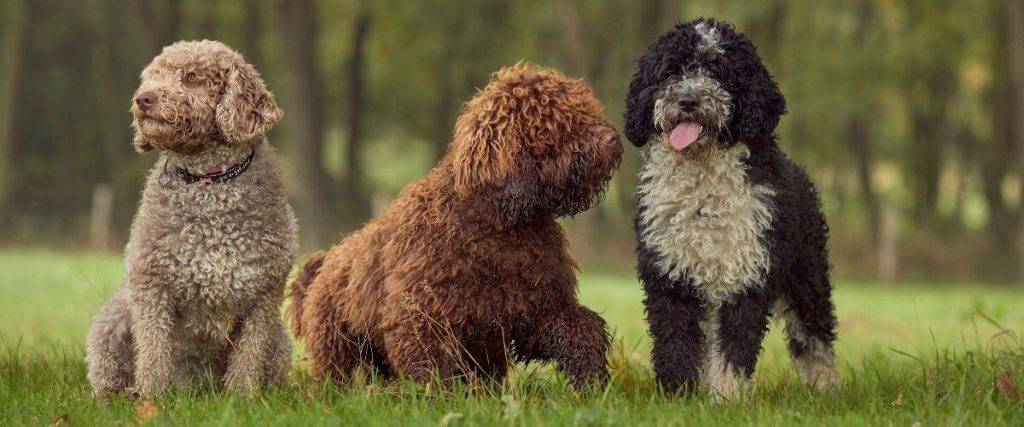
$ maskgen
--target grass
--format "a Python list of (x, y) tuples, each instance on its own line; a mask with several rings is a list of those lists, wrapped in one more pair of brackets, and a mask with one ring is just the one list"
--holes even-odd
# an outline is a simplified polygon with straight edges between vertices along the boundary
[(606, 389), (576, 394), (549, 365), (519, 366), (508, 382), (475, 389), (461, 388), (443, 393), (411, 383), (360, 378), (350, 384), (317, 383), (306, 375), (302, 363), (297, 364), (290, 385), (250, 399), (217, 391), (181, 391), (153, 402), (138, 402), (119, 397), (100, 405), (92, 400), (85, 377), (82, 341), (92, 315), (119, 282), (122, 265), (117, 256), (0, 251), (0, 425), (81, 424), (238, 424), (477, 425), (481, 424), (564, 425), (649, 424), (653, 425), (758, 424), (781, 425), (915, 425), (1024, 425), (1024, 401), (1020, 395), (1024, 380), (1024, 345), (1019, 333), (1024, 325), (1024, 291), (977, 286), (940, 287), (911, 284), (885, 286), (838, 282), (835, 298), (840, 317), (839, 359), (845, 387), (831, 395), (817, 395), (800, 385), (789, 362), (778, 325), (773, 326), (755, 377), (755, 389), (739, 402), (715, 406), (702, 395), (670, 397), (657, 390), (649, 365), (650, 342), (646, 335), (639, 287), (628, 271), (616, 276), (583, 274), (581, 296), (585, 304), (603, 313), (615, 332), (616, 346), (611, 358), (612, 382)]

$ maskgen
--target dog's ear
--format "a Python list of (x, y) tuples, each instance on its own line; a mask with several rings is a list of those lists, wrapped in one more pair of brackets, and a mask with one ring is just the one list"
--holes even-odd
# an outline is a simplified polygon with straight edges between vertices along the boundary
[(224, 92), (216, 110), (216, 121), (221, 133), (227, 141), (233, 143), (249, 141), (266, 133), (282, 116), (282, 110), (277, 106), (273, 94), (268, 91), (258, 72), (250, 64), (238, 60), (227, 73)]
[(656, 98), (661, 85), (681, 68), (681, 53), (679, 47), (685, 24), (681, 23), (674, 28), (655, 39), (645, 50), (637, 62), (637, 69), (632, 78), (629, 86), (626, 100), (625, 123), (624, 133), (626, 137), (633, 145), (640, 147), (646, 144), (652, 135), (658, 133), (654, 120), (653, 113)]
[[(514, 222), (534, 212), (540, 198), (541, 190), (535, 168), (523, 168), (514, 160), (519, 157), (514, 151), (521, 145), (523, 136), (512, 122), (514, 118), (501, 107), (502, 99), (476, 99), (467, 103), (455, 126), (454, 137), (448, 157), (451, 164), (456, 193), (463, 197), (478, 197), (487, 200), (501, 222)], [(489, 105), (477, 105), (485, 102)]]
[(633, 77), (629, 86), (626, 100), (625, 123), (624, 133), (627, 138), (634, 146), (641, 147), (647, 143), (651, 135), (657, 132), (653, 119), (653, 110), (658, 88), (656, 82), (651, 81), (650, 76), (644, 75), (644, 70), (640, 69)]
[(786, 101), (777, 84), (757, 54), (754, 45), (744, 36), (738, 36), (738, 41), (731, 48), (730, 56), (739, 59), (732, 62), (728, 68), (732, 75), (729, 80), (738, 83), (734, 92), (734, 108), (733, 117), (730, 122), (730, 130), (733, 138), (746, 143), (759, 143), (770, 138), (786, 111)]

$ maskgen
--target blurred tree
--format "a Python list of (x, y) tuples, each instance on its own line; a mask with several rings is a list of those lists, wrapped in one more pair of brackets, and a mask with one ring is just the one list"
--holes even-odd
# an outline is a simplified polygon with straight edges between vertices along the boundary
[[(869, 116), (877, 109), (867, 79), (850, 79), (850, 110), (848, 119), (846, 141), (854, 157), (856, 173), (863, 205), (867, 215), (872, 253), (878, 249), (881, 227), (881, 220), (878, 197), (873, 184), (873, 174), (875, 170), (872, 143), (874, 121)], [(868, 39), (869, 29), (873, 26), (875, 17), (874, 0), (857, 0), (855, 4), (852, 43), (860, 54)], [(874, 67), (863, 65), (875, 65), (862, 59), (858, 64), (852, 64), (857, 73), (870, 74)]]
[(261, 48), (261, 43), (264, 33), (263, 28), (264, 0), (245, 0), (241, 2), (242, 20), (239, 48), (243, 50), (248, 61), (258, 69), (264, 70), (265, 60)]
[(7, 237), (2, 230), (8, 229), (8, 205), (11, 188), (11, 178), (15, 162), (11, 161), (11, 147), (17, 137), (13, 117), (21, 92), (23, 42), (26, 31), (26, 11), (22, 0), (7, 0), (4, 5), (3, 17), (4, 28), (0, 37), (0, 81), (0, 241)]
[[(286, 112), (276, 142), (284, 154), (306, 245), (319, 245), (360, 224), (369, 214), (369, 199), (382, 200), (444, 156), (459, 107), (498, 68), (524, 59), (586, 78), (605, 105), (607, 118), (620, 125), (626, 87), (642, 50), (658, 35), (677, 22), (703, 16), (727, 19), (752, 38), (787, 97), (790, 113), (779, 126), (780, 144), (818, 181), (835, 237), (833, 247), (839, 271), (862, 275), (898, 249), (907, 274), (961, 278), (1024, 275), (1024, 152), (1024, 3), (1014, 0), (852, 0), (844, 3), (803, 0), (728, 1), (714, 0), (562, 0), (546, 3), (505, 0), (379, 0), (238, 0), (89, 0), (82, 2), (0, 0), (0, 232), (5, 242), (44, 241), (71, 247), (83, 241), (94, 188), (108, 182), (114, 194), (113, 224), (125, 223), (134, 211), (143, 170), (154, 157), (130, 155), (127, 103), (138, 82), (138, 71), (164, 46), (178, 39), (214, 38), (238, 48), (268, 79)], [(629, 146), (603, 203), (569, 224), (577, 246), (595, 246), (586, 255), (629, 257), (638, 155)]]
[(1021, 123), (1024, 101), (1021, 93), (1024, 89), (1024, 63), (1020, 60), (1024, 52), (1024, 39), (1020, 32), (1024, 31), (1022, 9), (1019, 3), (1013, 0), (996, 0), (993, 6), (993, 24), (996, 30), (992, 59), (993, 86), (991, 91), (992, 103), (992, 122), (993, 134), (986, 161), (982, 170), (984, 194), (988, 209), (989, 221), (988, 225), (995, 249), (993, 259), (1003, 275), (1019, 275), (1018, 237), (1024, 198), (1015, 210), (1005, 196), (1004, 185), (1009, 175), (1017, 165), (1021, 147), (1022, 130)]
[(352, 30), (351, 42), (352, 44), (348, 66), (349, 89), (348, 94), (349, 103), (347, 128), (348, 134), (345, 157), (346, 161), (345, 175), (342, 184), (342, 191), (345, 196), (346, 221), (345, 229), (355, 229), (371, 216), (371, 204), (368, 192), (364, 186), (367, 181), (363, 166), (362, 151), (364, 139), (364, 119), (366, 111), (366, 56), (365, 49), (371, 26), (371, 18), (365, 9), (361, 8), (356, 11)]
[(333, 199), (337, 194), (334, 181), (327, 172), (322, 161), (324, 157), (324, 97), (322, 80), (317, 68), (318, 59), (317, 44), (319, 30), (316, 3), (312, 0), (282, 1), (275, 2), (275, 16), (284, 72), (284, 88), (281, 92), (281, 103), (289, 118), (284, 129), (296, 165), (295, 208), (301, 224), (303, 241), (320, 246), (332, 240), (333, 233), (325, 231), (336, 229), (332, 220), (335, 214)]
[(174, 41), (180, 33), (184, 2), (179, 0), (148, 0), (144, 1), (128, 1), (132, 16), (129, 21), (137, 27), (137, 33), (145, 43), (145, 56), (152, 57), (161, 51), (163, 47)]

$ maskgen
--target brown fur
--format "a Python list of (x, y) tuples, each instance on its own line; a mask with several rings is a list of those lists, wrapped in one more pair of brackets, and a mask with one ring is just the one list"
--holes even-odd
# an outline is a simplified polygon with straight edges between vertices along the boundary
[(325, 253), (313, 257), (292, 285), (290, 319), (295, 333), (303, 337), (315, 377), (344, 378), (359, 364), (377, 368), (385, 376), (393, 371), (421, 382), (460, 378), (471, 382), (480, 377), (502, 379), (512, 357), (524, 360), (555, 360), (576, 387), (605, 382), (607, 377), (606, 354), (609, 339), (602, 318), (576, 301), (575, 263), (569, 255), (563, 230), (554, 220), (589, 208), (602, 193), (623, 152), (615, 129), (603, 118), (601, 107), (587, 84), (535, 66), (519, 65), (496, 72), (491, 82), (463, 107), (448, 154), (425, 178), (406, 187), (383, 214)]

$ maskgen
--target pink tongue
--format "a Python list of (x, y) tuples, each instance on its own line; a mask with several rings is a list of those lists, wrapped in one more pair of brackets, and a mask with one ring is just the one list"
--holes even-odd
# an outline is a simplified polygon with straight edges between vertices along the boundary
[(695, 122), (685, 121), (677, 125), (672, 131), (669, 137), (670, 144), (675, 150), (680, 151), (697, 141), (700, 135), (702, 129), (701, 125)]

